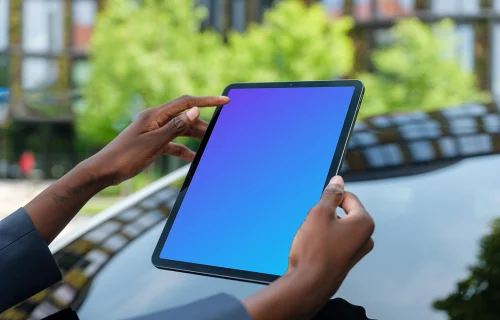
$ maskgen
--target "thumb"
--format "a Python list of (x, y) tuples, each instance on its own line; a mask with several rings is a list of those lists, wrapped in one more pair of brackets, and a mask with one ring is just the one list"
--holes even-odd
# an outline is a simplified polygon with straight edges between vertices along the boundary
[(319, 223), (323, 223), (326, 221), (333, 221), (336, 217), (336, 209), (341, 203), (344, 196), (344, 181), (340, 176), (336, 176), (331, 179), (329, 183), (324, 190), (324, 191), (319, 202), (310, 210), (306, 220), (311, 220), (315, 221)]
[(344, 195), (344, 182), (341, 176), (334, 176), (324, 190), (324, 191), (318, 204), (328, 207), (334, 211), (341, 203), (343, 199)]
[(158, 131), (164, 141), (170, 141), (176, 138), (181, 135), (189, 129), (199, 117), (200, 111), (198, 107), (193, 107), (186, 112), (182, 113), (168, 121), (162, 128)]

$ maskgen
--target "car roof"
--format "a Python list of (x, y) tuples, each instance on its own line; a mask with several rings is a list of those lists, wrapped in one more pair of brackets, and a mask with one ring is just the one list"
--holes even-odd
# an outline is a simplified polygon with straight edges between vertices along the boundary
[[(467, 276), (467, 266), (474, 263), (479, 250), (478, 243), (489, 231), (489, 226), (500, 206), (500, 180), (495, 176), (500, 158), (500, 113), (492, 106), (468, 105), (464, 107), (437, 112), (377, 117), (358, 122), (353, 134), (342, 172), (348, 188), (360, 197), (377, 222), (375, 250), (353, 270), (336, 296), (364, 308), (370, 318), (441, 319), (443, 315), (433, 308), (433, 303), (454, 290), (457, 281)], [(150, 262), (152, 251), (179, 191), (171, 185), (187, 173), (186, 167), (159, 180), (152, 185), (98, 216), (86, 227), (68, 236), (51, 248), (64, 275), (64, 280), (1, 315), (0, 319), (39, 319), (69, 307), (77, 311), (81, 319), (120, 319), (153, 312), (186, 303), (222, 291), (242, 299), (259, 289), (258, 285), (155, 269)]]

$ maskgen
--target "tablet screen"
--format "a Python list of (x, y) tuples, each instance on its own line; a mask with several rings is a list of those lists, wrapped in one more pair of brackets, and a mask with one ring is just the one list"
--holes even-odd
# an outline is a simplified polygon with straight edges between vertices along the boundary
[(311, 87), (307, 88), (250, 88), (230, 90), (228, 95), (232, 100), (221, 111), (160, 254), (160, 258), (191, 263), (277, 275), (283, 275), (287, 268), (289, 250), (294, 236), (311, 207), (319, 200), (327, 177), (354, 91), (354, 87)]

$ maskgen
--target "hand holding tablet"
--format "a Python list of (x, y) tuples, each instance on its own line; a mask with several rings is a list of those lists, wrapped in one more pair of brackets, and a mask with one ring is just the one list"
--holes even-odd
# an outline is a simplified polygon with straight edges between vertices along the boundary
[[(341, 177), (336, 176), (330, 182), (324, 191), (320, 200), (309, 212), (304, 222), (296, 234), (291, 247), (287, 272), (284, 276), (250, 297), (246, 298), (243, 302), (252, 319), (258, 320), (267, 319), (310, 319), (338, 289), (350, 270), (367, 254), (372, 250), (374, 243), (371, 238), (374, 228), (374, 222), (355, 195), (344, 191), (344, 184)], [(337, 216), (337, 207), (341, 207), (346, 212), (346, 216), (341, 219)]]
[(286, 273), (289, 249), (296, 232), (304, 220), (308, 211), (318, 200), (327, 181), (338, 173), (362, 97), (363, 87), (359, 81), (344, 80), (336, 81), (242, 84), (231, 85), (224, 92), (232, 101), (216, 110), (153, 255), (153, 263), (160, 268), (263, 283), (271, 282)]

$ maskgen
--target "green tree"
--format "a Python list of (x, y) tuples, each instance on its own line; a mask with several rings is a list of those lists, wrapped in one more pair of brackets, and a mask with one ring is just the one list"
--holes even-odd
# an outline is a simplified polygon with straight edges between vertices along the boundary
[(466, 102), (487, 102), (491, 99), (488, 94), (477, 89), (475, 75), (471, 72), (464, 70), (461, 66), (456, 55), (458, 42), (453, 32), (454, 26), (450, 20), (444, 20), (432, 26), (427, 25), (417, 19), (408, 19), (400, 22), (390, 30), (392, 41), (388, 46), (375, 51), (372, 56), (375, 72), (359, 74), (359, 78), (364, 82), (367, 89), (361, 110), (361, 115), (366, 117), (377, 114), (418, 110), (430, 111), (446, 107), (454, 107)]
[(457, 283), (455, 291), (445, 299), (434, 302), (434, 308), (447, 312), (448, 316), (450, 320), (495, 320), (500, 319), (500, 218), (493, 221), (491, 228), (491, 233), (482, 239), (477, 263), (469, 268), (470, 274), (468, 278)]
[[(200, 24), (206, 14), (204, 9), (195, 6), (195, 0), (144, 0), (140, 2), (110, 0), (105, 11), (99, 18), (92, 42), (91, 74), (89, 82), (84, 91), (86, 108), (79, 109), (78, 130), (81, 137), (95, 145), (103, 145), (115, 137), (141, 109), (168, 101), (183, 94), (217, 94), (228, 84), (234, 82), (264, 81), (323, 80), (338, 78), (350, 73), (353, 65), (354, 48), (348, 33), (353, 25), (352, 19), (346, 17), (330, 21), (320, 3), (308, 6), (299, 0), (282, 0), (266, 13), (262, 23), (251, 25), (245, 33), (230, 32), (225, 44), (221, 35), (211, 31), (200, 32)], [(453, 23), (444, 20), (432, 28), (415, 19), (399, 22), (391, 31), (393, 42), (386, 47), (375, 51), (372, 57), (375, 73), (363, 73), (358, 76), (365, 84), (367, 90), (360, 116), (365, 117), (379, 114), (417, 110), (431, 110), (458, 105), (467, 102), (488, 102), (489, 95), (476, 89), (474, 74), (462, 69), (455, 54), (457, 42), (453, 34)], [(204, 109), (202, 115), (206, 120), (211, 116), (212, 110)]]
[(210, 31), (200, 32), (200, 24), (207, 12), (201, 7), (195, 7), (193, 0), (144, 0), (140, 2), (117, 0), (110, 0), (105, 10), (98, 20), (92, 41), (92, 52), (90, 78), (84, 92), (86, 107), (79, 109), (78, 122), (78, 131), (81, 137), (92, 144), (103, 145), (111, 140), (130, 123), (136, 114), (145, 107), (157, 105), (173, 99), (184, 94), (218, 94), (223, 88), (221, 73), (225, 58), (223, 41), (220, 35)]
[(320, 3), (308, 6), (303, 1), (289, 0), (276, 3), (274, 8), (266, 12), (262, 24), (252, 24), (245, 33), (231, 33), (229, 37), (229, 55), (227, 73), (227, 81), (233, 82), (250, 81), (284, 81), (307, 80), (331, 80), (349, 73), (353, 66), (354, 52), (354, 46), (348, 34), (353, 25), (352, 19), (346, 17), (331, 21)]
[[(300, 0), (284, 0), (267, 12), (262, 24), (253, 24), (246, 33), (230, 33), (226, 45), (221, 35), (210, 31), (200, 32), (199, 26), (206, 13), (199, 7), (195, 8), (193, 0), (145, 0), (139, 3), (119, 0), (111, 0), (103, 14), (99, 18), (92, 42), (91, 76), (85, 91), (86, 108), (80, 109), (78, 120), (78, 130), (82, 138), (95, 144), (105, 144), (115, 137), (131, 120), (140, 109), (167, 101), (183, 94), (218, 94), (228, 83), (243, 81), (316, 80), (333, 79), (349, 72), (353, 65), (354, 47), (347, 33), (352, 26), (351, 18), (344, 18), (331, 22), (322, 7), (318, 4), (308, 7)], [(204, 118), (210, 117), (212, 110), (204, 110)]]

